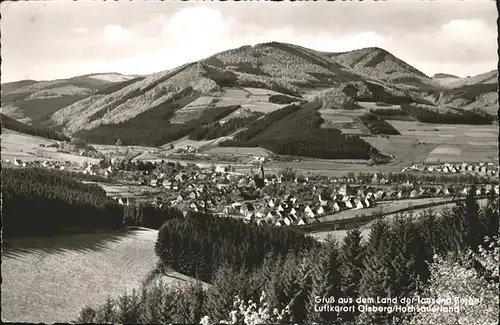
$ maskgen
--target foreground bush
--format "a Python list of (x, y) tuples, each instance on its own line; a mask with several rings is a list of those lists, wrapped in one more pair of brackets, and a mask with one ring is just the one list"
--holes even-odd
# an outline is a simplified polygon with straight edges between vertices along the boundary
[[(459, 308), (458, 312), (423, 312), (417, 313), (407, 322), (410, 324), (498, 324), (499, 318), (499, 294), (498, 289), (500, 254), (500, 237), (496, 236), (492, 239), (486, 238), (483, 245), (475, 252), (470, 250), (460, 258), (449, 257), (445, 259), (437, 255), (434, 258), (434, 262), (430, 265), (431, 279), (423, 297), (448, 300), (452, 302), (445, 305)], [(418, 306), (439, 307), (443, 305), (438, 303), (416, 305)], [(463, 300), (478, 299), (474, 302), (466, 303), (457, 303), (455, 299)]]
[(268, 297), (264, 291), (263, 291), (259, 301), (259, 305), (251, 300), (247, 302), (236, 296), (233, 304), (233, 308), (229, 313), (229, 320), (219, 320), (216, 322), (212, 321), (209, 316), (204, 316), (199, 323), (205, 325), (216, 324), (244, 324), (248, 325), (267, 324), (275, 324), (283, 322), (286, 316), (290, 314), (289, 306), (283, 309), (279, 310), (277, 308), (271, 309), (268, 301)]

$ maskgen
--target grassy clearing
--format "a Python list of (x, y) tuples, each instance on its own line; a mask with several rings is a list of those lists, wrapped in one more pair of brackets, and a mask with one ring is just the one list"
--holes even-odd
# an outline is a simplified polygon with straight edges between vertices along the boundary
[(214, 154), (239, 155), (243, 155), (248, 156), (246, 155), (259, 156), (268, 157), (274, 155), (269, 151), (265, 149), (257, 147), (214, 147), (203, 152), (205, 153)]
[(63, 160), (78, 163), (90, 162), (95, 163), (99, 161), (98, 159), (72, 154), (57, 152), (57, 148), (52, 148), (42, 147), (39, 145), (47, 146), (53, 144), (55, 141), (35, 136), (27, 135), (6, 129), (2, 129), (2, 134), (0, 135), (1, 143), (2, 160), (10, 159), (9, 160), (19, 159), (32, 161), (35, 160), (63, 161)]
[[(105, 302), (108, 295), (115, 297), (124, 291), (131, 292), (134, 288), (138, 289), (148, 274), (155, 266), (157, 259), (154, 253), (154, 246), (158, 231), (141, 229), (122, 234), (84, 234), (46, 238), (27, 238), (11, 241), (12, 248), (4, 249), (2, 263), (2, 320), (13, 322), (48, 323), (59, 322), (66, 323), (75, 319), (83, 305), (97, 306)], [(164, 277), (163, 281), (176, 285), (182, 285), (192, 280), (182, 275), (174, 273)]]

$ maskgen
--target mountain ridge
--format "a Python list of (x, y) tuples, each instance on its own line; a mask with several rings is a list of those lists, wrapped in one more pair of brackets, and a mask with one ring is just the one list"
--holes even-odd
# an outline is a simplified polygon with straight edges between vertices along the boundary
[[(325, 123), (325, 110), (347, 110), (354, 120), (349, 127), (369, 123), (369, 130), (389, 130), (384, 121), (377, 118), (358, 118), (360, 112), (366, 112), (367, 105), (378, 103), (390, 106), (408, 104), (472, 106), (484, 102), (491, 106), (498, 103), (498, 97), (493, 91), (492, 81), (496, 70), (469, 79), (468, 88), (456, 90), (438, 83), (436, 78), (431, 78), (383, 49), (371, 47), (348, 52), (334, 53), (322, 52), (292, 44), (276, 42), (249, 45), (216, 53), (204, 59), (188, 63), (175, 68), (143, 76), (130, 76), (119, 82), (112, 82), (112, 77), (101, 79), (91, 77), (114, 74), (92, 74), (71, 78), (63, 87), (60, 80), (30, 83), (14, 89), (5, 95), (13, 97), (2, 108), (11, 117), (25, 119), (35, 125), (40, 123), (62, 131), (68, 136), (77, 135), (87, 139), (96, 139), (108, 143), (114, 143), (121, 134), (131, 134), (128, 138), (143, 141), (139, 135), (155, 134), (155, 145), (163, 145), (160, 140), (164, 138), (170, 141), (177, 135), (184, 136), (194, 127), (203, 121), (209, 121), (211, 134), (225, 134), (243, 127), (240, 122), (231, 124), (231, 128), (222, 128), (216, 125), (238, 117), (249, 117), (255, 114), (268, 114), (295, 102), (299, 105), (307, 101), (321, 104), (313, 110), (321, 111), (318, 117), (308, 107), (304, 112), (321, 122), (308, 131), (322, 139), (324, 131), (315, 129)], [(50, 103), (41, 116), (36, 108), (19, 109), (23, 102), (36, 103)], [(226, 111), (223, 121), (212, 120), (218, 115), (210, 111)], [(147, 128), (148, 124), (160, 129), (142, 134), (140, 128)], [(339, 129), (346, 127), (334, 122), (328, 123)], [(162, 119), (165, 123), (155, 123), (153, 119)], [(54, 97), (61, 102), (56, 106)]]

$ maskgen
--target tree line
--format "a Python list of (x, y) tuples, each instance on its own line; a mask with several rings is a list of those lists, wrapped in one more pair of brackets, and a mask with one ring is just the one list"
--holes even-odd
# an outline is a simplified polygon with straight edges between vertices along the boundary
[(77, 228), (83, 230), (106, 229), (118, 229), (122, 227), (123, 211), (119, 204), (111, 198), (107, 197), (105, 191), (96, 184), (85, 184), (76, 180), (68, 174), (54, 172), (41, 169), (11, 169), (3, 168), (2, 172), (3, 234), (6, 238), (33, 235), (41, 235), (57, 233), (69, 228)]
[(374, 114), (369, 113), (360, 117), (361, 122), (374, 134), (377, 135), (385, 134), (383, 135), (400, 135), (400, 133), (391, 125), (384, 120), (380, 118)]
[(198, 141), (201, 140), (210, 140), (225, 136), (227, 136), (241, 128), (256, 120), (264, 113), (257, 112), (247, 117), (233, 118), (223, 123), (216, 121), (209, 124), (203, 125), (193, 130), (189, 135), (189, 139)]
[(105, 191), (99, 186), (95, 184), (83, 184), (80, 180), (100, 181), (100, 176), (95, 178), (88, 175), (73, 173), (65, 171), (50, 171), (43, 169), (11, 169), (3, 168), (2, 173), (3, 225), (3, 235), (7, 238), (36, 235), (50, 235), (71, 230), (85, 231), (96, 230), (116, 230), (128, 226), (138, 226), (154, 229), (158, 229), (166, 222), (174, 218), (179, 218), (183, 216), (182, 212), (176, 208), (164, 207), (157, 207), (150, 204), (138, 203), (122, 206), (115, 200), (107, 196)]
[(70, 139), (62, 134), (61, 134), (56, 131), (47, 128), (41, 127), (31, 126), (20, 122), (15, 119), (1, 113), (0, 112), (2, 127), (8, 129), (22, 133), (54, 140), (59, 141), (70, 141)]
[(162, 265), (206, 282), (212, 282), (215, 272), (221, 265), (228, 264), (236, 268), (249, 272), (261, 265), (267, 253), (286, 255), (290, 250), (295, 251), (314, 245), (314, 240), (291, 229), (285, 229), (261, 227), (254, 223), (246, 224), (239, 220), (228, 218), (222, 218), (199, 212), (189, 212), (185, 218), (175, 218), (171, 219), (161, 226), (155, 248), (155, 252), (160, 259)]
[[(365, 240), (359, 230), (351, 230), (341, 242), (329, 238), (323, 243), (294, 244), (297, 235), (290, 236), (288, 240), (286, 234), (289, 229), (263, 227), (259, 232), (275, 235), (267, 237), (254, 236), (253, 226), (235, 220), (231, 228), (226, 229), (218, 222), (214, 223), (210, 217), (201, 215), (166, 223), (160, 230), (156, 250), (162, 262), (184, 272), (191, 267), (190, 274), (203, 278), (203, 273), (196, 274), (192, 269), (205, 270), (202, 266), (208, 259), (200, 260), (200, 253), (219, 257), (219, 263), (212, 269), (211, 286), (205, 289), (198, 283), (187, 288), (174, 290), (161, 284), (144, 286), (142, 292), (123, 295), (115, 300), (109, 299), (106, 304), (96, 309), (85, 307), (80, 314), (79, 322), (164, 323), (181, 322), (198, 323), (203, 315), (207, 315), (215, 322), (226, 319), (234, 308), (233, 304), (235, 295), (244, 300), (258, 301), (264, 290), (270, 309), (289, 310), (282, 323), (374, 324), (401, 323), (406, 315), (399, 312), (391, 313), (361, 313), (357, 310), (344, 312), (328, 312), (315, 310), (316, 297), (330, 297), (351, 299), (350, 305), (357, 306), (356, 297), (412, 297), (417, 294), (423, 294), (431, 276), (429, 265), (436, 255), (461, 257), (469, 248), (476, 252), (484, 237), (498, 235), (499, 210), (498, 200), (490, 199), (485, 207), (480, 208), (472, 194), (453, 208), (445, 211), (439, 216), (430, 209), (417, 218), (413, 216), (400, 216), (391, 221), (380, 219), (373, 224), (370, 235)], [(476, 258), (469, 267), (498, 284), (498, 275), (488, 273), (488, 268)], [(258, 256), (249, 268), (242, 260), (246, 255), (240, 255), (240, 250), (248, 250), (252, 256)], [(198, 250), (200, 245), (207, 244), (206, 254)], [(279, 249), (272, 249), (271, 241), (278, 244)], [(255, 252), (251, 253), (253, 243), (259, 247)], [(219, 234), (223, 238), (209, 238)], [(225, 243), (220, 247), (213, 243)]]
[(447, 111), (443, 113), (431, 110), (420, 106), (407, 104), (401, 105), (401, 109), (405, 111), (407, 115), (411, 116), (421, 122), (427, 123), (444, 124), (456, 124), (479, 125), (488, 125), (492, 124), (492, 118), (488, 116), (481, 115), (471, 111), (463, 111), (455, 113)]

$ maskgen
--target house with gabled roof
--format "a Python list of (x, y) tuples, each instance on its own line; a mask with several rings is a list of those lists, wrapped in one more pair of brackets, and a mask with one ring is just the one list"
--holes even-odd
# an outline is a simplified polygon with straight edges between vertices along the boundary
[(322, 197), (320, 193), (318, 196), (319, 204), (322, 206), (327, 206), (328, 204), (328, 199)]
[(297, 225), (306, 225), (307, 223), (307, 219), (303, 217), (301, 218), (297, 221)]
[(269, 198), (268, 205), (269, 207), (274, 208), (275, 206), (275, 200), (271, 198), (270, 200)]
[(363, 208), (368, 208), (372, 206), (372, 201), (368, 199), (363, 199), (365, 200), (361, 200), (362, 209)]
[(118, 203), (122, 205), (130, 205), (130, 201), (129, 198), (125, 197), (122, 197), (118, 199)]
[(194, 202), (192, 202), (189, 206), (193, 211), (198, 212), (199, 210), (199, 206)]
[(290, 218), (295, 221), (297, 221), (299, 218), (297, 215), (289, 213), (288, 216)]
[(313, 211), (309, 205), (306, 205), (304, 209), (304, 212), (306, 216), (310, 218), (314, 218), (315, 215)]
[(377, 191), (375, 195), (377, 200), (381, 200), (386, 198), (387, 196), (387, 192), (383, 191), (384, 190), (381, 190)]
[(316, 213), (317, 215), (321, 215), (325, 214), (325, 210), (324, 210), (323, 206), (320, 205), (318, 209), (317, 207)]
[(266, 218), (270, 218), (269, 219), (273, 218), (277, 218), (278, 217), (278, 213), (277, 215), (276, 211), (269, 211), (266, 216)]
[(354, 201), (355, 204), (354, 209), (363, 209), (364, 207), (362, 202), (364, 201), (364, 200), (358, 198), (354, 199)]
[(294, 222), (294, 220), (288, 216), (284, 218), (283, 221), (286, 226), (289, 226), (293, 224)]
[(333, 211), (335, 212), (339, 212), (347, 209), (346, 203), (343, 201), (336, 201), (333, 205)]
[(411, 198), (415, 198), (419, 196), (419, 192), (418, 190), (414, 188), (414, 189), (410, 191), (409, 196)]

